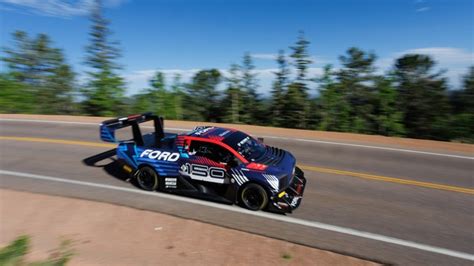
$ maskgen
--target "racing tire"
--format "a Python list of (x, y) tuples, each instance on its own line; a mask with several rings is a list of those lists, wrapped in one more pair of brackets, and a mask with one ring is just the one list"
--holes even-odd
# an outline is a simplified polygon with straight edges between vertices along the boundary
[(261, 186), (257, 184), (253, 183), (250, 183), (244, 187), (241, 191), (239, 198), (240, 198), (240, 203), (246, 208), (253, 211), (256, 211), (264, 209), (267, 205), (269, 200), (268, 199), (268, 195), (265, 189)]
[(155, 170), (148, 166), (144, 166), (144, 167), (139, 168), (135, 174), (135, 176), (137, 184), (141, 189), (149, 191), (155, 191), (159, 186), (159, 177)]

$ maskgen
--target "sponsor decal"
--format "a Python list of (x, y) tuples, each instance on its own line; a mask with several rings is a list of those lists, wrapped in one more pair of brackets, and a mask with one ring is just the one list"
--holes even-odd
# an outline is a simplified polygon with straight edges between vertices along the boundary
[(248, 135), (247, 137), (241, 140), (237, 145), (239, 147), (240, 147), (248, 141), (250, 140), (250, 138)]
[(140, 155), (141, 158), (145, 157), (146, 158), (158, 160), (163, 161), (175, 162), (176, 161), (180, 158), (180, 154), (176, 152), (171, 153), (171, 152), (162, 151), (149, 149), (145, 149)]
[(300, 198), (301, 197), (295, 197), (291, 200), (293, 201), (289, 204), (294, 207), (297, 205), (298, 201)]
[(206, 181), (208, 182), (219, 183), (221, 184), (224, 183), (225, 171), (224, 169), (217, 167), (209, 167), (205, 165), (184, 163), (181, 167), (180, 173), (188, 176), (195, 180)]
[(193, 132), (194, 135), (202, 135), (209, 131), (213, 129), (215, 127), (206, 127), (204, 128), (196, 128), (196, 131)]
[(177, 178), (165, 178), (165, 187), (168, 188), (177, 188)]
[(218, 135), (222, 137), (226, 135), (230, 132), (230, 131), (231, 130), (227, 130), (223, 132)]

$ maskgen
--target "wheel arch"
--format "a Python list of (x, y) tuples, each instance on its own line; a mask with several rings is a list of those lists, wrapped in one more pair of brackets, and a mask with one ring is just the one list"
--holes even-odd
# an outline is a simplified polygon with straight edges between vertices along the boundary
[(145, 167), (148, 167), (154, 170), (158, 177), (162, 176), (157, 172), (159, 171), (156, 171), (155, 166), (154, 168), (151, 164), (145, 163), (140, 163), (133, 172), (133, 176), (135, 176), (136, 173), (141, 169)]

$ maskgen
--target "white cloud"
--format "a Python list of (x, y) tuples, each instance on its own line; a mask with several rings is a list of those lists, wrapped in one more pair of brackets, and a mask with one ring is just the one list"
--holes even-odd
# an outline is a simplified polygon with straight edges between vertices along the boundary
[(418, 12), (425, 12), (430, 10), (431, 8), (426, 6), (425, 7), (421, 7), (416, 9), (415, 11)]
[(429, 55), (435, 58), (435, 60), (443, 64), (447, 64), (451, 65), (456, 64), (474, 64), (474, 52), (469, 52), (465, 50), (457, 48), (445, 47), (430, 47), (428, 48), (424, 48), (412, 49), (408, 50), (398, 53), (398, 55), (409, 54), (424, 54)]
[(428, 47), (422, 48), (410, 49), (398, 52), (377, 61), (377, 66), (380, 72), (388, 70), (392, 67), (396, 59), (407, 54), (422, 54), (431, 56), (437, 64), (438, 69), (446, 69), (447, 71), (445, 75), (449, 80), (450, 84), (457, 87), (462, 76), (466, 73), (469, 66), (474, 64), (474, 52), (468, 51), (462, 49), (450, 47)]
[(377, 66), (382, 69), (386, 69), (393, 65), (395, 60), (400, 57), (407, 54), (419, 54), (428, 55), (432, 57), (437, 63), (440, 67), (444, 68), (459, 67), (466, 67), (474, 63), (474, 53), (463, 49), (448, 47), (428, 47), (424, 48), (409, 49), (395, 53), (387, 57), (382, 58), (378, 61)]
[(415, 8), (415, 12), (419, 13), (428, 11), (432, 8), (428, 5), (427, 1), (423, 0), (415, 0), (414, 2)]
[[(274, 61), (277, 59), (278, 55), (279, 54), (271, 53), (254, 53), (256, 54), (251, 54), (251, 57), (258, 60), (269, 60)], [(321, 56), (311, 56), (308, 58), (314, 62), (312, 63), (319, 64), (326, 64), (330, 63), (330, 61)], [(288, 61), (291, 62), (293, 61), (292, 58), (287, 55), (287, 57), (286, 55)]]
[(141, 70), (133, 71), (132, 73), (124, 75), (125, 79), (131, 82), (143, 81), (147, 81), (152, 78), (154, 74), (158, 71), (164, 73), (166, 78), (171, 78), (178, 74), (181, 75), (182, 79), (185, 80), (190, 78), (196, 73), (200, 70), (198, 69), (148, 69), (146, 70)]
[(123, 75), (123, 76), (129, 85), (130, 90), (126, 93), (129, 95), (135, 94), (139, 92), (143, 89), (149, 87), (149, 81), (155, 74), (158, 71), (162, 72), (165, 76), (166, 82), (171, 82), (175, 75), (179, 74), (181, 76), (182, 82), (188, 82), (192, 77), (196, 73), (201, 69), (146, 69), (144, 70), (137, 70), (127, 74)]
[[(406, 54), (423, 54), (430, 55), (437, 63), (437, 69), (447, 69), (445, 75), (449, 80), (450, 84), (455, 87), (458, 86), (461, 78), (466, 72), (469, 66), (474, 64), (474, 53), (463, 49), (448, 47), (425, 47), (405, 50), (391, 54), (376, 61), (376, 65), (378, 69), (378, 73), (381, 74), (388, 70), (393, 66), (396, 59)], [(128, 94), (135, 94), (141, 89), (148, 87), (148, 82), (157, 71), (164, 73), (168, 84), (176, 74), (180, 74), (183, 82), (189, 82), (191, 79), (200, 69), (194, 69), (149, 69), (133, 71), (131, 73), (124, 75), (129, 84), (131, 89)], [(274, 73), (279, 70), (276, 68), (259, 68), (254, 71), (257, 75), (259, 82), (259, 92), (265, 95), (268, 95), (275, 77)], [(323, 72), (322, 67), (312, 67), (308, 69), (308, 77), (319, 77)], [(254, 58), (258, 57), (268, 61), (271, 56), (276, 56), (276, 54), (251, 54)], [(225, 77), (229, 76), (228, 69), (218, 69)], [(337, 62), (324, 61), (328, 63), (335, 63)]]
[(256, 54), (251, 54), (252, 58), (256, 59), (265, 60), (276, 60), (278, 56), (278, 54), (266, 53), (258, 53)]
[[(4, 3), (10, 7), (14, 7), (18, 9), (18, 11), (28, 11), (35, 14), (45, 16), (61, 17), (64, 18), (74, 16), (80, 16), (87, 15), (94, 4), (94, 0), (77, 0), (73, 1), (61, 0), (0, 0), (0, 3)], [(103, 2), (105, 7), (116, 7), (128, 0), (107, 0)]]
[[(147, 88), (149, 81), (158, 70), (165, 75), (166, 82), (170, 83), (176, 74), (182, 75), (182, 82), (190, 82), (191, 78), (202, 69), (147, 69), (145, 70), (137, 70), (123, 76), (129, 84), (131, 89), (127, 94), (130, 95), (138, 93), (142, 89)], [(259, 84), (258, 92), (267, 95), (270, 91), (271, 86), (275, 77), (274, 73), (279, 70), (276, 68), (263, 68), (261, 69), (255, 69), (254, 72), (257, 76)], [(321, 68), (313, 67), (308, 69), (308, 77), (315, 77), (322, 74), (324, 70)], [(228, 69), (218, 69), (224, 77), (228, 77), (229, 73)], [(225, 83), (225, 82), (221, 83), (221, 89)]]
[[(393, 65), (396, 59), (406, 54), (424, 54), (432, 56), (437, 63), (438, 69), (447, 69), (446, 75), (453, 86), (456, 87), (459, 83), (461, 76), (465, 74), (468, 67), (474, 63), (474, 53), (463, 49), (448, 47), (426, 47), (420, 48), (410, 49), (394, 53), (388, 56), (376, 61), (376, 65), (380, 74), (390, 69)], [(137, 70), (123, 76), (129, 83), (131, 89), (128, 94), (132, 94), (137, 93), (141, 89), (148, 87), (148, 82), (157, 71), (164, 72), (167, 82), (171, 82), (173, 78), (176, 74), (180, 74), (183, 82), (189, 82), (191, 79), (200, 69), (153, 69)], [(259, 68), (254, 71), (257, 75), (259, 82), (259, 92), (267, 96), (275, 77), (274, 73), (279, 70), (276, 68)], [(322, 67), (312, 67), (308, 69), (308, 77), (315, 77), (320, 76), (323, 72)], [(277, 54), (263, 53), (261, 54), (252, 54), (253, 58), (258, 58), (264, 60), (269, 60)], [(229, 75), (228, 69), (218, 69), (225, 77)], [(325, 63), (334, 63), (336, 62), (325, 61)], [(317, 63), (321, 63), (321, 60)]]
[(117, 7), (128, 1), (129, 0), (106, 0), (105, 2), (105, 6), (108, 7), (112, 8)]

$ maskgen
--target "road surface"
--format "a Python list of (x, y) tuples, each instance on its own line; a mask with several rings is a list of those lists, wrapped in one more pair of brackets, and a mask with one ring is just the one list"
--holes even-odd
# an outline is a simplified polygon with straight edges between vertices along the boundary
[(0, 187), (108, 202), (175, 215), (276, 238), (380, 262), (396, 264), (445, 264), (472, 265), (474, 258), (474, 153), (446, 151), (433, 153), (422, 150), (368, 145), (356, 145), (351, 141), (334, 143), (273, 138), (271, 132), (266, 133), (265, 143), (288, 150), (294, 154), (300, 166), (305, 171), (308, 182), (302, 206), (292, 214), (285, 216), (262, 212), (252, 213), (238, 207), (157, 193), (148, 193), (139, 190), (123, 180), (125, 176), (115, 171), (113, 157), (100, 160), (93, 166), (86, 165), (83, 161), (113, 147), (99, 140), (97, 123), (74, 123), (40, 122), (0, 119)]

